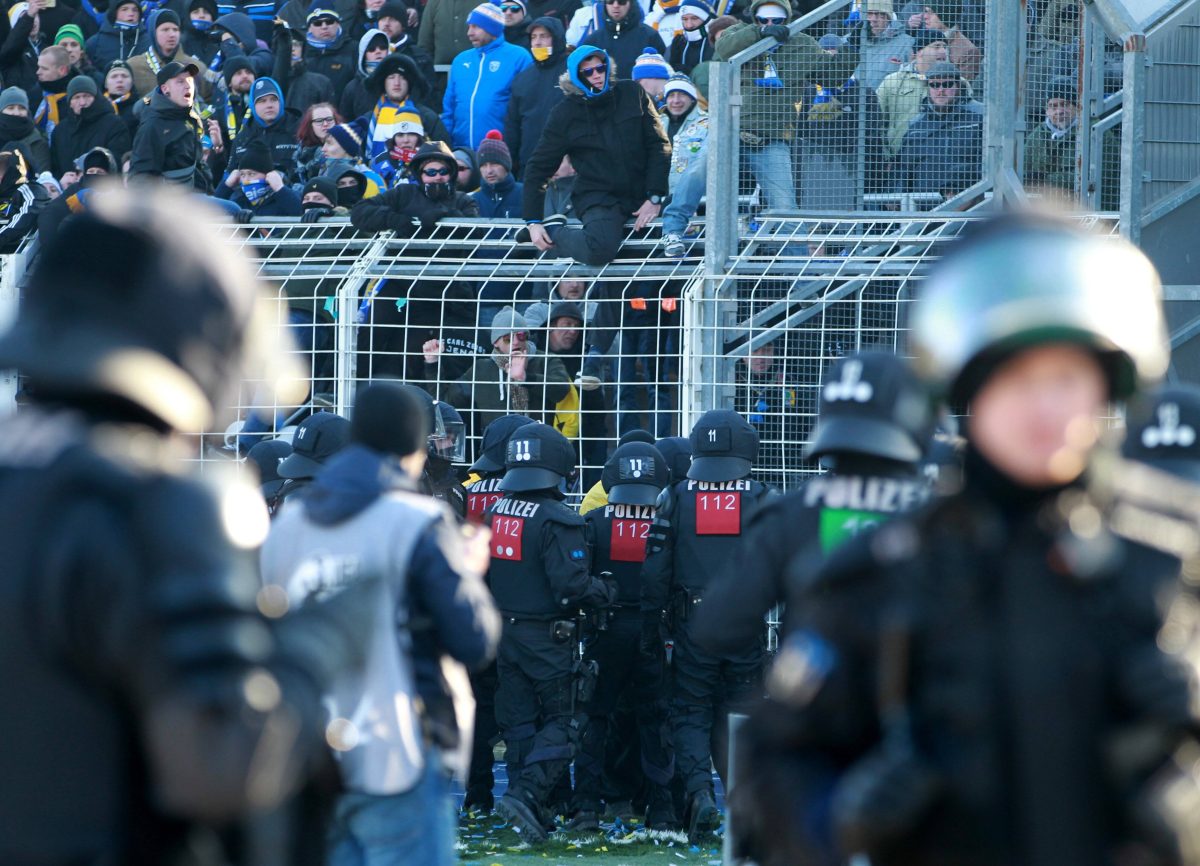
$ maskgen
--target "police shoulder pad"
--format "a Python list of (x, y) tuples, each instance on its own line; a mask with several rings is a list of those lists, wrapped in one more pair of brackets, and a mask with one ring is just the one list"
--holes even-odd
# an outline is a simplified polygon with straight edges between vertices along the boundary
[(543, 513), (545, 520), (565, 525), (582, 527), (586, 525), (586, 519), (568, 506), (560, 502), (542, 503)]
[(656, 514), (656, 518), (664, 520), (671, 518), (675, 505), (674, 486), (668, 486), (660, 491), (655, 504)]

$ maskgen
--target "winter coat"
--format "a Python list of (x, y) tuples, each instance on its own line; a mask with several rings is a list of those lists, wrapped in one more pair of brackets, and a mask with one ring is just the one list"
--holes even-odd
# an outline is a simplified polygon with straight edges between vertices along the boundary
[(195, 111), (176, 105), (156, 88), (141, 112), (141, 121), (133, 143), (130, 174), (158, 176), (179, 183), (189, 185), (202, 192), (209, 193), (212, 189), (211, 171), (203, 157), (201, 138), (205, 133), (200, 117)]
[[(786, 43), (750, 61), (743, 67), (741, 92), (743, 101), (741, 112), (741, 127), (743, 140), (752, 135), (765, 142), (792, 140), (798, 116), (794, 107), (801, 102), (805, 86), (814, 83), (827, 87), (840, 87), (849, 77), (858, 61), (858, 53), (847, 46), (833, 55), (824, 52), (813, 38), (804, 33), (793, 34)], [(721, 36), (716, 47), (717, 60), (727, 60), (759, 41), (762, 35), (756, 25), (740, 24), (729, 27)], [(769, 0), (756, 0), (752, 10)], [(766, 82), (779, 81), (782, 86), (767, 86)]]
[(527, 19), (531, 21), (544, 17), (554, 18), (560, 22), (565, 28), (581, 5), (581, 0), (530, 0), (526, 3)]
[(272, 52), (265, 47), (259, 47), (255, 22), (244, 12), (232, 12), (221, 16), (213, 24), (214, 37), (219, 41), (222, 30), (231, 34), (236, 38), (232, 43), (228, 40), (219, 43), (223, 61), (227, 61), (235, 57), (244, 56), (251, 64), (256, 77), (268, 76), (272, 72), (274, 60)]
[(325, 75), (310, 71), (303, 60), (294, 64), (291, 58), (291, 40), (287, 31), (281, 29), (273, 42), (274, 64), (272, 77), (280, 85), (286, 96), (286, 104), (301, 115), (312, 105), (318, 102), (329, 102), (336, 105), (337, 100), (332, 83)]
[(522, 214), (523, 184), (516, 182), (510, 173), (505, 179), (494, 185), (484, 182), (480, 189), (471, 195), (478, 204), (480, 217), (488, 219), (520, 219)]
[(355, 45), (344, 30), (330, 46), (321, 49), (305, 44), (303, 51), (304, 64), (307, 71), (322, 75), (329, 79), (335, 94), (341, 94), (354, 78), (356, 61)]
[(537, 144), (550, 111), (563, 99), (564, 95), (558, 84), (561, 75), (566, 71), (567, 52), (564, 27), (555, 17), (541, 17), (530, 25), (544, 27), (552, 36), (552, 53), (545, 61), (536, 61), (513, 79), (507, 114), (503, 128), (506, 141), (513, 157), (514, 171), (521, 172)]
[(530, 41), (529, 30), (531, 26), (531, 20), (528, 15), (516, 24), (504, 27), (504, 35), (505, 41), (512, 45), (516, 45), (529, 51), (530, 45)]
[(451, 64), (460, 53), (473, 47), (467, 38), (467, 19), (470, 13), (478, 4), (475, 0), (429, 0), (423, 13), (418, 39), (419, 48), (432, 56), (436, 65)]
[(29, 161), (29, 172), (34, 177), (42, 172), (51, 170), (51, 154), (49, 145), (39, 129), (35, 127), (31, 118), (0, 114), (0, 149), (11, 150), (13, 145), (20, 147)]
[(709, 134), (709, 114), (696, 103), (685, 118), (682, 125), (671, 141), (671, 159), (669, 185), (672, 194), (679, 179), (694, 163), (707, 159), (707, 141)]
[(928, 86), (924, 76), (916, 72), (911, 63), (884, 79), (876, 91), (883, 119), (886, 125), (885, 140), (885, 152), (889, 158), (896, 156), (911, 122), (916, 118), (928, 93)]
[(114, 22), (106, 20), (101, 26), (100, 31), (88, 39), (85, 44), (86, 53), (99, 69), (106, 70), (113, 61), (119, 59), (128, 60), (149, 50), (149, 39), (144, 29), (140, 26), (134, 29), (119, 28)]
[(29, 94), (31, 110), (35, 106), (34, 92), (38, 84), (36, 73), (38, 56), (45, 43), (45, 35), (40, 36), (36, 48), (30, 40), (33, 23), (32, 17), (23, 13), (12, 26), (11, 30), (0, 46), (0, 73), (4, 86), (17, 86)]
[[(198, 67), (199, 74), (196, 78), (196, 91), (205, 102), (211, 98), (212, 85), (205, 77), (208, 69), (200, 60), (185, 53), (178, 48), (172, 58), (163, 59), (154, 47), (128, 60), (133, 79), (135, 92), (145, 95), (157, 90), (157, 70), (172, 60), (186, 65), (192, 63)], [(153, 65), (150, 58), (151, 51), (155, 54)]]
[(23, 161), (17, 160), (11, 163), (0, 182), (0, 254), (14, 253), (25, 237), (36, 230), (40, 212), (50, 200), (49, 195), (41, 185), (28, 179)]
[(860, 44), (860, 61), (854, 73), (855, 78), (862, 85), (876, 91), (887, 76), (900, 70), (902, 66), (911, 62), (912, 55), (913, 37), (907, 33), (902, 23), (894, 19), (879, 38), (871, 37), (870, 25), (865, 20), (862, 24), (862, 36)]
[(616, 74), (627, 79), (631, 76), (635, 60), (648, 46), (665, 55), (666, 47), (662, 37), (652, 28), (644, 22), (644, 13), (639, 2), (632, 0), (627, 17), (620, 22), (614, 22), (605, 15), (602, 27), (588, 34), (583, 40), (582, 45), (596, 46), (605, 50), (616, 67)]
[(296, 137), (296, 130), (298, 118), (294, 112), (290, 110), (285, 111), (269, 126), (263, 126), (256, 118), (246, 124), (233, 143), (228, 168), (232, 170), (237, 168), (247, 148), (255, 142), (264, 143), (270, 149), (275, 167), (290, 182), (297, 180), (296, 171), (296, 158), (299, 146)]
[(201, 31), (194, 27), (188, 15), (181, 15), (182, 26), (181, 30), (180, 47), (184, 52), (200, 59), (210, 70), (210, 74), (220, 74), (212, 68), (220, 46), (215, 35), (211, 29)]
[(894, 174), (895, 191), (900, 192), (937, 192), (949, 197), (965, 189), (982, 177), (982, 159), (983, 105), (962, 96), (956, 103), (944, 110), (937, 110), (927, 99), (920, 114), (905, 134)]
[(676, 35), (668, 47), (667, 61), (674, 71), (685, 74), (690, 76), (694, 68), (699, 64), (713, 59), (715, 50), (702, 27), (699, 31), (701, 38), (694, 41), (688, 41), (683, 33)]
[(517, 384), (511, 381), (506, 370), (500, 368), (494, 355), (479, 356), (464, 374), (454, 381), (442, 386), (440, 398), (462, 410), (473, 411), (475, 431), (481, 431), (500, 416), (518, 411), (513, 406), (513, 391), (519, 388), (526, 392), (528, 408), (519, 413), (549, 424), (554, 419), (556, 404), (569, 394), (570, 382), (563, 361), (555, 356), (540, 353), (535, 345), (529, 344), (525, 381)]
[(52, 172), (57, 178), (73, 168), (75, 159), (95, 147), (105, 147), (118, 159), (131, 148), (132, 141), (127, 125), (123, 122), (110, 102), (102, 96), (97, 96), (93, 102), (78, 115), (69, 110), (54, 129), (50, 142)]
[(501, 37), (483, 46), (460, 53), (454, 60), (448, 78), (442, 121), (450, 132), (453, 146), (477, 147), (489, 130), (496, 129), (503, 131), (513, 80), (519, 73), (533, 65), (532, 55), (525, 49), (508, 43)]
[(443, 202), (435, 202), (426, 197), (421, 186), (416, 184), (399, 185), (381, 195), (359, 202), (351, 211), (351, 222), (359, 231), (370, 233), (391, 230), (401, 237), (410, 237), (424, 229), (428, 230), (440, 219), (447, 217), (473, 217), (479, 215), (478, 203), (465, 193), (455, 192), (450, 200)]
[(559, 82), (567, 96), (550, 114), (540, 140), (525, 170), (524, 219), (541, 220), (544, 215), (544, 197), (548, 179), (556, 172), (564, 155), (569, 155), (576, 174), (573, 196), (574, 209), (581, 217), (593, 206), (617, 207), (627, 214), (634, 212), (651, 194), (667, 195), (671, 147), (649, 95), (634, 81), (616, 80), (605, 94), (587, 99), (567, 72)]

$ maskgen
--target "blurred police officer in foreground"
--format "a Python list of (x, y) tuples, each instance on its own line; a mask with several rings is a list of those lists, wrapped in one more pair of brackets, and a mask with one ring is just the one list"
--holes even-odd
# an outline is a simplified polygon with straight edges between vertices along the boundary
[[(495, 663), (482, 670), (472, 673), (471, 682), (476, 704), (470, 772), (462, 807), (464, 812), (478, 811), (489, 814), (494, 806), (494, 747), (499, 740), (499, 730), (495, 714), (495, 697), (498, 683)], [(499, 487), (506, 470), (504, 465), (509, 437), (519, 428), (535, 422), (527, 416), (512, 414), (496, 419), (486, 427), (482, 439), (480, 455), (470, 468), (469, 482), (465, 483), (466, 520), (479, 525), (484, 522), (487, 509), (505, 495)]]
[(0, 365), (21, 369), (29, 378), (32, 404), (0, 424), (0, 500), (5, 504), (3, 568), (0, 570), (0, 680), (20, 707), (0, 719), (0, 862), (7, 864), (228, 863), (209, 828), (277, 807), (305, 775), (311, 756), (319, 756), (324, 726), (320, 698), (333, 672), (358, 662), (363, 650), (358, 635), (369, 611), (365, 592), (338, 593), (329, 603), (286, 617), (279, 597), (263, 593), (261, 608), (282, 617), (268, 621), (255, 605), (259, 586), (252, 552), (269, 524), (257, 492), (226, 487), (220, 497), (185, 476), (185, 435), (199, 435), (243, 379), (280, 382), (285, 355), (274, 345), (278, 315), (265, 308), (250, 270), (240, 256), (213, 254), (224, 242), (205, 220), (216, 218), (178, 193), (98, 188), (87, 211), (66, 223), (35, 269), (15, 327), (0, 340)]
[(662, 454), (652, 445), (635, 441), (618, 447), (603, 469), (604, 488), (608, 494), (607, 503), (584, 516), (594, 543), (593, 571), (613, 576), (619, 590), (614, 604), (593, 619), (584, 655), (599, 666), (595, 696), (586, 708), (588, 720), (576, 766), (573, 829), (598, 829), (607, 741), (612, 717), (623, 694), (628, 694), (635, 716), (636, 752), (647, 781), (649, 807), (645, 825), (650, 829), (675, 829), (676, 817), (669, 788), (673, 767), (663, 691), (663, 659), (660, 641), (653, 655), (643, 655), (639, 642), (642, 631), (641, 572), (657, 498), (670, 481), (670, 471)]
[(1127, 459), (1139, 461), (1190, 481), (1200, 483), (1200, 387), (1187, 384), (1165, 386), (1148, 395), (1144, 401), (1130, 407), (1127, 417), (1127, 428), (1121, 451)]
[(694, 630), (695, 610), (704, 603), (710, 586), (740, 568), (745, 528), (769, 494), (769, 488), (749, 477), (758, 447), (758, 433), (736, 412), (712, 409), (701, 416), (691, 431), (692, 458), (686, 479), (666, 489), (657, 501), (656, 521), (642, 573), (643, 647), (652, 656), (662, 652), (661, 618), (666, 611), (669, 634), (674, 638), (671, 702), (674, 747), (678, 772), (684, 783), (689, 838), (715, 830), (721, 821), (714, 799), (712, 766), (726, 779), (727, 712), (748, 709), (760, 695), (764, 646), (761, 633), (728, 652), (713, 655), (697, 645)]
[[(340, 758), (346, 792), (340, 795), (330, 836), (330, 865), (343, 866), (402, 856), (418, 863), (445, 864), (455, 861), (453, 805), (439, 747), (445, 745), (430, 727), (432, 709), (420, 686), (420, 656), (445, 653), (461, 664), (479, 668), (492, 658), (498, 641), (500, 622), (481, 579), (487, 556), (482, 542), (474, 555), (447, 506), (416, 491), (425, 462), (429, 426), (418, 388), (393, 382), (376, 382), (357, 394), (349, 443), (323, 467), (303, 498), (284, 505), (262, 550), (263, 580), (282, 586), (295, 604), (321, 597), (370, 573), (383, 576), (371, 625), (366, 669), (340, 678), (328, 697), (331, 710), (330, 743)], [(460, 674), (442, 667), (449, 678)], [(465, 670), (457, 678), (465, 685)]]
[(932, 428), (931, 400), (906, 361), (889, 352), (868, 351), (839, 358), (830, 365), (821, 388), (817, 429), (805, 457), (819, 458), (827, 473), (807, 479), (798, 491), (772, 500), (756, 514), (746, 534), (745, 555), (736, 571), (710, 587), (707, 602), (696, 611), (695, 634), (701, 647), (711, 652), (730, 652), (763, 634), (765, 616), (774, 605), (786, 601), (785, 577), (790, 560), (801, 550), (811, 549), (818, 561), (850, 537), (925, 503), (929, 486), (917, 468)]
[(541, 423), (521, 427), (509, 437), (502, 488), (506, 496), (489, 508), (492, 560), (488, 579), (504, 622), (498, 662), (499, 685), (495, 713), (505, 742), (509, 789), (496, 804), (496, 811), (533, 843), (547, 838), (543, 805), (574, 757), (585, 719), (582, 705), (586, 700), (587, 680), (577, 677), (578, 613), (581, 608), (605, 607), (616, 598), (616, 585), (593, 576), (584, 519), (562, 503), (564, 488), (575, 467), (574, 449), (556, 429)]
[[(764, 864), (840, 863), (866, 855), (872, 864), (1084, 866), (1107, 863), (1198, 863), (1199, 792), (1194, 773), (1196, 719), (1190, 706), (1196, 677), (1183, 651), (1194, 652), (1195, 612), (1176, 603), (1180, 558), (1198, 550), (1196, 489), (1094, 446), (1110, 400), (1121, 400), (1163, 375), (1169, 361), (1157, 274), (1144, 255), (1122, 241), (1094, 238), (1047, 218), (1008, 215), (984, 226), (934, 266), (913, 314), (911, 338), (918, 371), (954, 405), (970, 405), (963, 489), (913, 517), (901, 516), (835, 551), (810, 582), (789, 676), (771, 677), (769, 702), (748, 725), (744, 756), (759, 770), (731, 799), (735, 824), (748, 829), (755, 861)], [(1172, 627), (1160, 630), (1168, 603)]]

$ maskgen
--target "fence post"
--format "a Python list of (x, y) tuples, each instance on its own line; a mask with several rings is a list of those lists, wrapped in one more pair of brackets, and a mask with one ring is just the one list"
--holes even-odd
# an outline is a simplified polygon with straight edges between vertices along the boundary
[(358, 325), (357, 318), (361, 290), (367, 282), (370, 272), (382, 257), (392, 236), (392, 232), (382, 232), (355, 262), (347, 277), (339, 286), (337, 296), (337, 320), (335, 324), (335, 381), (334, 385), (335, 411), (344, 417), (349, 417), (355, 387)]
[(1141, 220), (1144, 209), (1144, 156), (1146, 81), (1147, 74), (1146, 35), (1138, 32), (1127, 35), (1123, 44), (1123, 60), (1124, 86), (1122, 106), (1120, 208), (1120, 230), (1122, 235), (1136, 245), (1140, 237)]
[(1017, 131), (1019, 123), (1023, 129), (1024, 73), (1022, 59), (1025, 55), (1022, 35), (1026, 4), (1022, 2), (997, 2), (988, 4), (987, 31), (987, 51), (985, 55), (985, 178), (993, 181), (995, 206), (1003, 206), (1003, 185), (995, 182), (1008, 169), (1014, 170), (1019, 166)]

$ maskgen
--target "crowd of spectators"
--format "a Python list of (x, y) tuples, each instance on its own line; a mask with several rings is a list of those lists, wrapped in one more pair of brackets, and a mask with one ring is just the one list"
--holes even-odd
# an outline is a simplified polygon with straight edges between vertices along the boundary
[[(693, 254), (707, 178), (711, 68), (768, 38), (772, 47), (740, 67), (740, 192), (759, 191), (755, 205), (770, 212), (933, 206), (954, 198), (983, 177), (984, 0), (860, 0), (800, 33), (787, 23), (821, 5), (813, 0), (322, 0), (21, 0), (0, 17), (0, 252), (11, 251), (36, 228), (46, 235), (87, 206), (95, 182), (108, 176), (189, 186), (239, 222), (295, 216), (308, 223), (345, 216), (360, 233), (390, 231), (417, 244), (442, 219), (458, 217), (508, 221), (480, 235), (509, 247), (483, 246), (474, 255), (514, 261), (556, 256), (596, 268), (613, 261), (630, 232), (658, 239), (665, 259)], [(615, 436), (639, 426), (669, 436), (676, 400), (680, 284), (596, 282), (585, 297), (571, 295), (564, 282), (384, 280), (367, 284), (360, 310), (360, 374), (431, 381), (464, 410), (491, 413), (477, 376), (515, 393), (545, 418), (569, 417), (562, 401), (612, 415), (591, 437)], [(1079, 0), (1031, 0), (1028, 5), (1031, 64), (1024, 168), (1028, 185), (1072, 194), (1077, 185)], [(528, 318), (529, 363), (498, 362), (495, 328)], [(305, 349), (329, 346), (313, 327), (332, 320), (318, 300), (306, 299), (290, 312), (292, 324), (306, 328)], [(1116, 146), (1110, 132), (1103, 159), (1115, 175)], [(1104, 205), (1113, 207), (1116, 182), (1105, 185)], [(758, 382), (754, 366), (738, 374)]]

